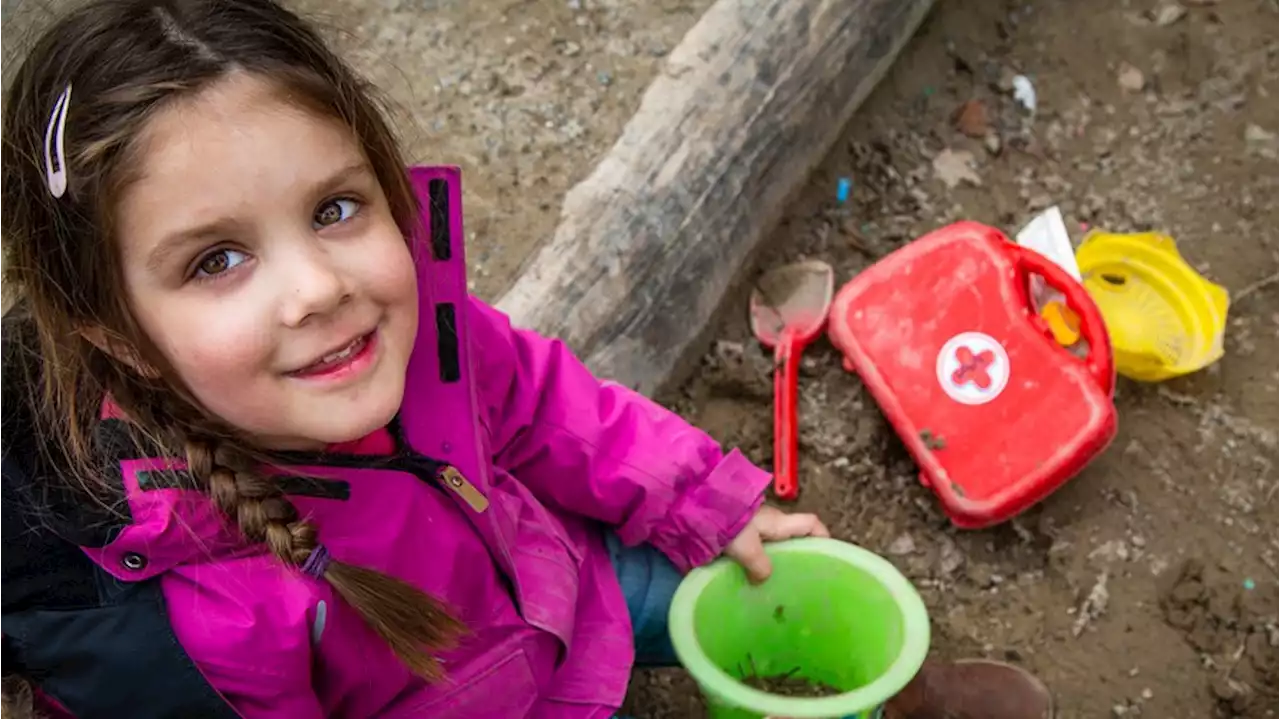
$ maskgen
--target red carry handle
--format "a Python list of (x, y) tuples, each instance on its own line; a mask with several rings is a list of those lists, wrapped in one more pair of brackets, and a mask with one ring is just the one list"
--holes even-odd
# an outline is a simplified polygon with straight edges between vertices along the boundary
[(1115, 378), (1111, 345), (1102, 316), (1096, 305), (1083, 286), (1058, 265), (1034, 250), (1010, 242), (1008, 246), (1019, 273), (1021, 287), (1026, 288), (1029, 273), (1044, 277), (1046, 284), (1064, 295), (1068, 306), (1080, 319), (1081, 335), (1089, 344), (1089, 352), (1084, 361), (1100, 387), (1109, 392), (1114, 388)]
[(797, 415), (798, 393), (798, 379), (802, 342), (795, 332), (789, 329), (781, 334), (775, 347), (774, 386), (775, 431), (774, 438), (774, 492), (779, 499), (792, 500), (798, 496), (798, 429)]

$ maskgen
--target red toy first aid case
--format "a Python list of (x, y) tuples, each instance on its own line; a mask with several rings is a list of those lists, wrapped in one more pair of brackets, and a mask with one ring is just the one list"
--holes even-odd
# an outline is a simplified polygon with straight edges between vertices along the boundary
[[(1112, 397), (1115, 379), (1111, 350), (1101, 315), (1081, 285), (1047, 258), (1006, 238), (998, 229), (964, 221), (939, 229), (888, 255), (844, 286), (835, 298), (829, 318), (830, 340), (844, 355), (846, 368), (858, 373), (920, 467), (922, 481), (933, 489), (956, 526), (978, 528), (1004, 522), (1038, 502), (1071, 478), (1108, 445), (1116, 433), (1117, 419)], [(1035, 274), (1064, 295), (1076, 315), (1089, 352), (1081, 357), (1058, 344), (1034, 308), (1027, 287)]]

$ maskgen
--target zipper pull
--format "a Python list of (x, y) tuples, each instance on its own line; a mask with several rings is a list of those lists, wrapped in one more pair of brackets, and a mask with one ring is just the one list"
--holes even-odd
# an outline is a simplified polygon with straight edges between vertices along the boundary
[(439, 471), (438, 476), (442, 483), (455, 493), (473, 510), (478, 513), (484, 512), (489, 507), (489, 500), (454, 467), (450, 465), (446, 465)]

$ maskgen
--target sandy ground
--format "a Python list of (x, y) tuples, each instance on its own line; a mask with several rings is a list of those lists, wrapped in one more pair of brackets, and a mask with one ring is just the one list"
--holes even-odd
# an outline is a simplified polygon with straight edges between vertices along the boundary
[[(1016, 662), (1038, 673), (1057, 692), (1061, 717), (1275, 717), (1277, 690), (1277, 211), (1277, 13), (1275, 0), (968, 0), (940, 0), (934, 13), (850, 126), (773, 238), (761, 268), (803, 257), (825, 258), (845, 280), (905, 242), (954, 219), (973, 219), (1013, 231), (1044, 205), (1059, 204), (1078, 242), (1086, 225), (1121, 231), (1154, 228), (1170, 232), (1192, 264), (1234, 293), (1224, 359), (1204, 372), (1154, 387), (1121, 381), (1117, 394), (1121, 433), (1103, 456), (1062, 490), (1012, 524), (978, 533), (952, 530), (862, 386), (824, 341), (811, 349), (802, 375), (802, 508), (820, 512), (836, 534), (885, 554), (918, 585), (930, 609), (940, 656), (985, 655)], [(474, 290), (490, 299), (501, 292), (536, 243), (552, 234), (562, 195), (615, 139), (663, 57), (704, 10), (707, 1), (561, 0), (302, 0), (300, 7), (331, 27), (346, 53), (383, 89), (401, 122), (413, 160), (464, 166)], [(743, 307), (732, 305), (701, 372), (667, 402), (765, 465), (771, 462), (770, 362), (748, 337)], [(696, 692), (681, 672), (638, 673), (628, 709), (637, 717), (696, 716)], [(932, 160), (947, 149), (971, 153), (979, 185), (947, 186), (934, 175)], [(10, 57), (44, 4), (5, 0), (5, 57)], [(1039, 96), (1034, 118), (1020, 111), (1008, 93), (1008, 78), (1017, 72), (1031, 76)], [(969, 99), (983, 103), (987, 137), (967, 138), (952, 118)], [(842, 206), (834, 200), (839, 176), (853, 180), (852, 198)]]
[(507, 286), (537, 243), (554, 233), (563, 195), (615, 141), (666, 54), (696, 21), (709, 2), (604, 0), (432, 0), (336, 3), (331, 0), (300, 0), (301, 8), (331, 28), (345, 50), (385, 94), (399, 119), (412, 162), (462, 165), (472, 290), (493, 299)]

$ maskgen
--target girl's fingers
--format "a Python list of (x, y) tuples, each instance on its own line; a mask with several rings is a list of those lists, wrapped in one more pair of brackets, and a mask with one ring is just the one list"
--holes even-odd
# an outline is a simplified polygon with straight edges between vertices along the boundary
[(733, 557), (746, 571), (749, 581), (758, 584), (768, 579), (772, 572), (772, 566), (769, 558), (760, 542), (754, 542), (744, 548)]
[(761, 537), (767, 541), (778, 541), (791, 538), (808, 536), (829, 537), (829, 532), (815, 514), (784, 514), (759, 527)]

